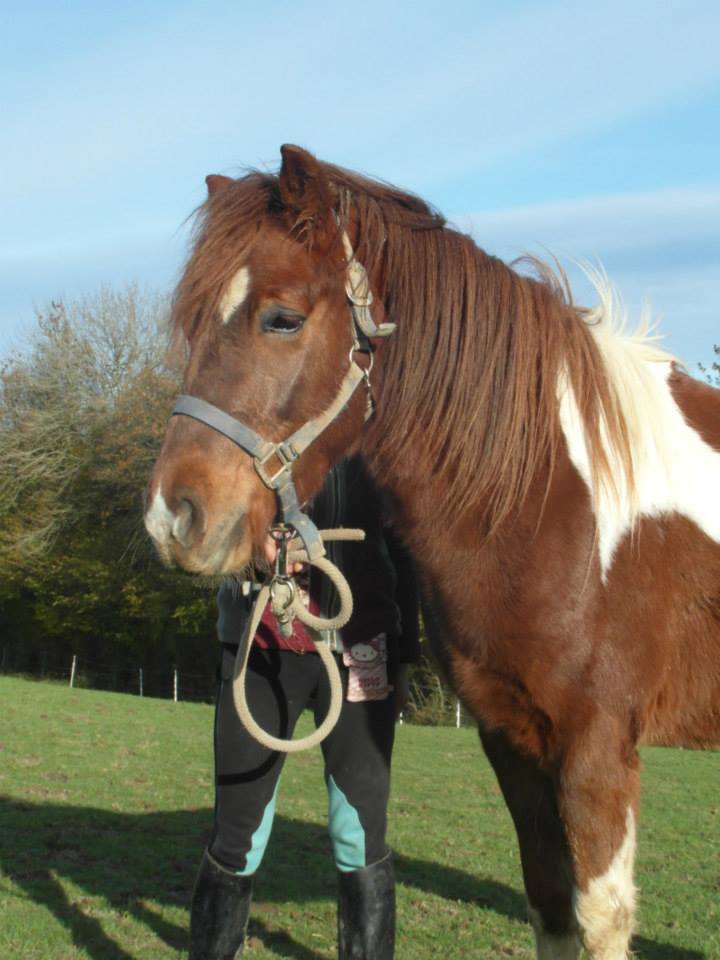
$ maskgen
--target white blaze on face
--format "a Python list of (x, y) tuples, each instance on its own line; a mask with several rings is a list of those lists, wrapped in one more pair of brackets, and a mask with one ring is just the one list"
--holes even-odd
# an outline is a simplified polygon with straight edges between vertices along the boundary
[(221, 321), (223, 325), (227, 323), (237, 309), (246, 300), (250, 287), (250, 275), (247, 267), (242, 267), (233, 277), (220, 303), (220, 309)]
[(144, 520), (145, 526), (151, 537), (159, 544), (166, 544), (170, 537), (176, 517), (168, 507), (165, 501), (160, 488), (157, 489), (150, 508), (146, 513)]
[(626, 818), (626, 832), (622, 843), (604, 875), (591, 879), (586, 892), (578, 891), (576, 903), (576, 916), (583, 933), (584, 945), (594, 960), (625, 960), (632, 931), (635, 908), (635, 889), (633, 881), (633, 870), (636, 841), (635, 818), (632, 809), (628, 807)]

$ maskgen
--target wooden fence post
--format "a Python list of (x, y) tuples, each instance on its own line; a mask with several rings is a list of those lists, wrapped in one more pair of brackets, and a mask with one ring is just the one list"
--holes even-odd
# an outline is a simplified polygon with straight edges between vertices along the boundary
[(76, 672), (77, 659), (77, 655), (73, 655), (71, 669), (70, 680), (69, 684), (70, 688), (73, 688), (75, 680)]

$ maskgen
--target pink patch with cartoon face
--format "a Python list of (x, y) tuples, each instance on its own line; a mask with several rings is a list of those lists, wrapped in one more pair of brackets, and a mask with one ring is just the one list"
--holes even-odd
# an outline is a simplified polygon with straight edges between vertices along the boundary
[(387, 646), (386, 635), (382, 633), (368, 641), (354, 644), (343, 652), (343, 661), (348, 670), (347, 701), (356, 702), (386, 699), (392, 688), (388, 683), (387, 666)]

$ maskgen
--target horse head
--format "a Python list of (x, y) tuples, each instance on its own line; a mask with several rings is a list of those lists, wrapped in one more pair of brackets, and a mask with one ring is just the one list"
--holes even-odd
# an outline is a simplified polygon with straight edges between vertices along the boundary
[[(175, 294), (172, 324), (175, 336), (184, 343), (187, 360), (183, 386), (184, 395), (248, 427), (266, 447), (250, 452), (197, 416), (197, 403), (187, 416), (172, 417), (149, 483), (145, 523), (164, 561), (201, 574), (240, 572), (253, 558), (260, 559), (267, 530), (277, 512), (276, 490), (266, 481), (291, 475), (300, 503), (316, 492), (333, 462), (349, 449), (361, 432), (369, 400), (364, 388), (355, 391), (370, 363), (369, 342), (353, 318), (353, 310), (377, 332), (383, 308), (376, 306), (374, 320), (366, 313), (371, 291), (361, 289), (360, 306), (352, 303), (351, 265), (364, 273), (352, 254), (358, 226), (348, 214), (342, 192), (315, 158), (298, 147), (284, 146), (279, 177), (253, 173), (238, 180), (217, 176), (207, 177), (208, 197), (199, 212), (196, 242)], [(310, 447), (296, 459), (281, 443), (326, 413), (334, 404), (338, 407), (330, 424), (312, 437)]]

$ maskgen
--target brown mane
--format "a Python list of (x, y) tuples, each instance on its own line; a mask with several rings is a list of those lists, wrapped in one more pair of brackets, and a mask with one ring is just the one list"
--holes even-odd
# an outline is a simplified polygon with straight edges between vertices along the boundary
[[(328, 164), (318, 164), (331, 187), (342, 223), (350, 212), (357, 225), (356, 255), (376, 280), (390, 319), (399, 327), (385, 351), (378, 407), (400, 410), (402, 415), (385, 417), (381, 447), (386, 457), (413, 463), (418, 444), (431, 452), (431, 461), (450, 466), (442, 511), (452, 504), (459, 511), (479, 495), (485, 504), (488, 527), (492, 530), (521, 505), (537, 475), (552, 468), (562, 437), (558, 414), (558, 381), (565, 372), (578, 405), (595, 471), (594, 487), (603, 482), (614, 489), (608, 449), (624, 467), (628, 485), (632, 489), (632, 457), (627, 426), (602, 358), (585, 321), (548, 266), (535, 261), (537, 277), (524, 276), (478, 248), (472, 239), (448, 227), (443, 217), (418, 198), (393, 187)], [(281, 215), (279, 177), (252, 171), (209, 198), (197, 212), (194, 247), (176, 294), (175, 325), (180, 317), (187, 338), (212, 321), (225, 285), (246, 259), (263, 222)], [(298, 216), (293, 231), (312, 242), (311, 211)]]

